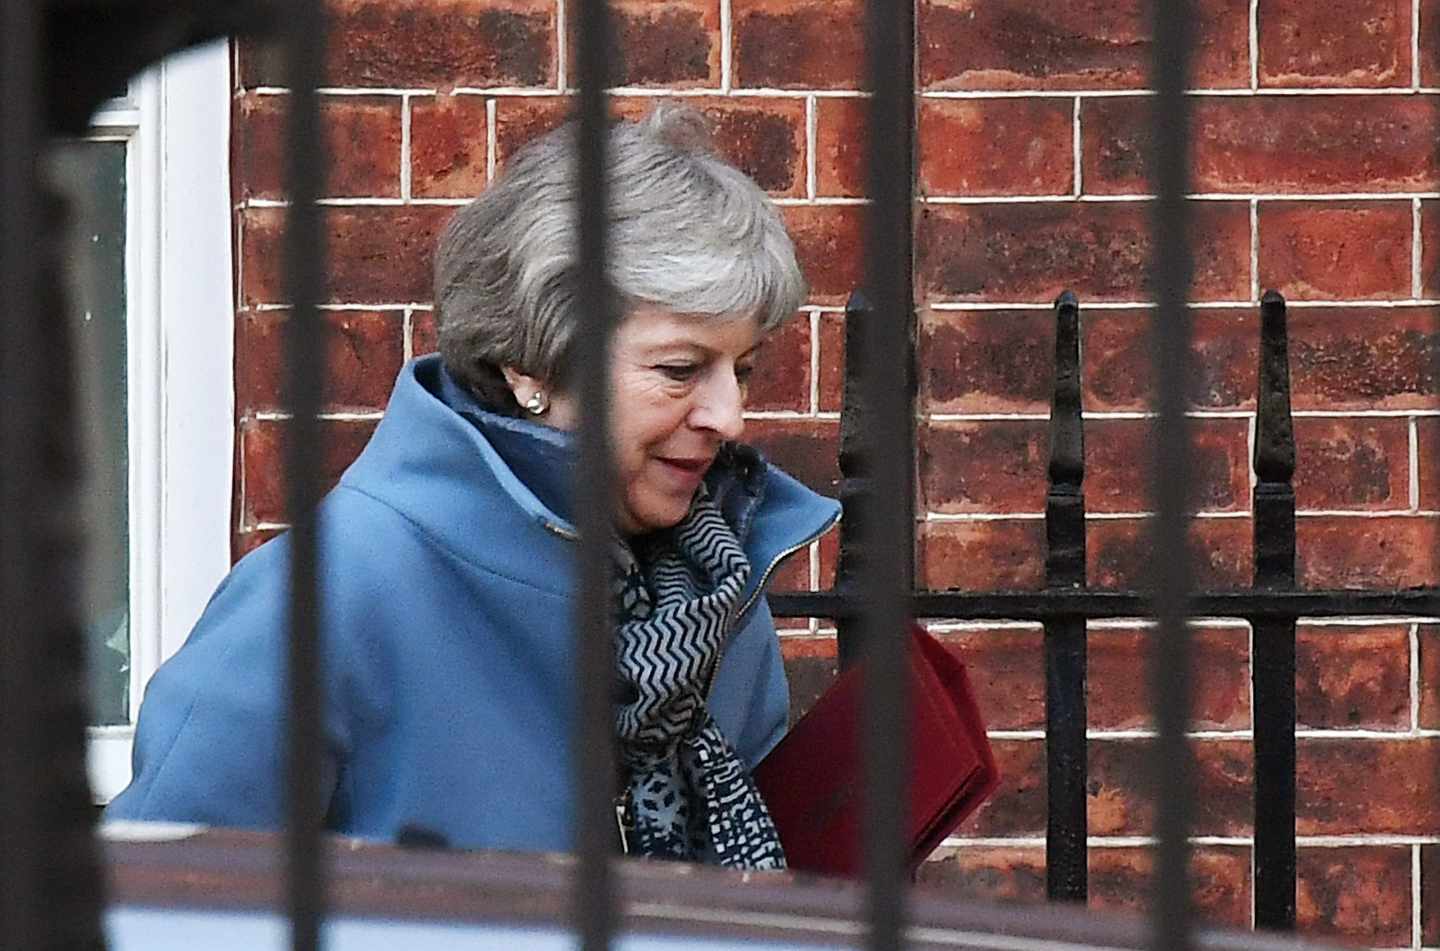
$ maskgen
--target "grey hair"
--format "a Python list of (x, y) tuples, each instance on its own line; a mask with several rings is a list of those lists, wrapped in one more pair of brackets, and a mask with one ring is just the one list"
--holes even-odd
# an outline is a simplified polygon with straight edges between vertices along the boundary
[[(779, 213), (758, 185), (713, 152), (705, 119), (691, 108), (662, 102), (640, 123), (620, 122), (611, 126), (606, 147), (610, 212), (609, 275), (625, 309), (651, 304), (685, 315), (726, 319), (757, 318), (766, 334), (793, 316), (808, 292)], [(500, 367), (512, 367), (563, 388), (569, 376), (568, 359), (586, 302), (578, 301), (578, 174), (575, 149), (577, 126), (572, 122), (528, 144), (511, 158), (493, 185), (452, 217), (439, 241), (435, 264), (435, 295), (440, 353), (448, 370), (496, 408), (514, 409), (499, 377)]]

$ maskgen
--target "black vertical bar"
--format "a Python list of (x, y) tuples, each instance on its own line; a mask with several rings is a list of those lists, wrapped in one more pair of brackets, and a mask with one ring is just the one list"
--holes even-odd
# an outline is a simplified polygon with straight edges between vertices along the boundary
[(609, 86), (610, 21), (606, 0), (580, 0), (578, 29), (579, 127), (577, 157), (579, 165), (579, 286), (577, 300), (585, 302), (583, 331), (578, 335), (574, 360), (582, 372), (577, 382), (586, 415), (578, 434), (580, 463), (575, 490), (580, 535), (579, 594), (575, 624), (579, 670), (576, 727), (573, 731), (578, 863), (574, 883), (575, 924), (585, 951), (605, 951), (609, 946), (616, 918), (610, 856), (617, 835), (613, 807), (615, 776), (613, 741), (613, 614), (610, 591), (614, 498), (614, 478), (609, 432), (609, 342), (620, 315), (607, 277), (608, 197), (605, 151), (609, 124), (605, 89)]
[[(1262, 928), (1294, 930), (1296, 909), (1295, 780), (1296, 757), (1295, 618), (1252, 620), (1255, 771), (1255, 926)], [(1291, 410), (1285, 301), (1277, 292), (1267, 291), (1261, 301), (1261, 338), (1254, 461), (1257, 483), (1253, 493), (1254, 585), (1257, 589), (1292, 590), (1296, 583), (1295, 493), (1292, 485), (1296, 456)]]
[(905, 691), (908, 603), (913, 586), (914, 482), (912, 225), (914, 106), (914, 4), (909, 0), (869, 0), (866, 6), (868, 75), (872, 94), (868, 116), (868, 187), (872, 203), (868, 208), (865, 247), (868, 283), (875, 309), (863, 323), (864, 359), (861, 387), (871, 411), (872, 480), (863, 518), (868, 559), (864, 579), (865, 608), (861, 629), (868, 673), (865, 703), (866, 847), (870, 928), (867, 939), (872, 950), (900, 948), (905, 915), (907, 778), (909, 758), (908, 701)]
[[(843, 511), (834, 590), (853, 602), (865, 578), (867, 560), (864, 545), (865, 498), (872, 488), (867, 451), (874, 418), (861, 393), (862, 366), (865, 362), (864, 337), (874, 312), (864, 294), (857, 290), (852, 293), (846, 304), (845, 327), (845, 362), (840, 430), (839, 468), (842, 476), (839, 493)], [(849, 668), (861, 658), (861, 632), (856, 619), (847, 615), (837, 618), (837, 647), (841, 669)]]
[(294, 951), (318, 949), (325, 904), (325, 871), (320, 840), (325, 807), (321, 795), (324, 718), (320, 684), (320, 604), (317, 536), (322, 437), (318, 416), (325, 373), (324, 331), (317, 305), (324, 299), (325, 237), (318, 200), (323, 191), (326, 155), (320, 127), (317, 88), (321, 80), (325, 43), (325, 17), (320, 0), (291, 0), (284, 38), (289, 99), (287, 119), (286, 166), (289, 206), (285, 237), (286, 275), (292, 311), (287, 328), (287, 401), (292, 417), (285, 455), (287, 507), (292, 524), (290, 539), (290, 632), (287, 678), (288, 703), (287, 762), (287, 900)]
[[(1045, 622), (1046, 730), (1048, 803), (1046, 853), (1047, 896), (1051, 900), (1085, 901), (1087, 893), (1086, 737), (1087, 717), (1086, 690), (1087, 664), (1086, 619), (1078, 615)], [(1084, 588), (1086, 579), (1085, 503), (1083, 489), (1084, 463), (1079, 322), (1079, 304), (1074, 294), (1066, 290), (1056, 301), (1055, 383), (1050, 420), (1049, 486), (1046, 509), (1047, 550), (1046, 577), (1048, 588)]]
[(1190, 707), (1188, 601), (1192, 581), (1187, 540), (1191, 484), (1189, 428), (1185, 413), (1189, 374), (1190, 316), (1186, 305), (1194, 266), (1189, 245), (1188, 168), (1189, 101), (1185, 92), (1189, 71), (1192, 16), (1189, 0), (1151, 0), (1153, 38), (1152, 83), (1156, 91), (1152, 115), (1155, 138), (1152, 173), (1157, 198), (1152, 207), (1152, 277), (1156, 301), (1153, 336), (1158, 422), (1152, 480), (1155, 504), (1153, 575), (1156, 621), (1151, 662), (1152, 695), (1155, 699), (1158, 734), (1153, 762), (1152, 793), (1156, 798), (1156, 831), (1158, 839), (1151, 945), (1157, 951), (1187, 951), (1191, 941), (1188, 872), (1188, 829), (1191, 810), (1190, 757), (1186, 735)]
[(0, 27), (0, 291), (10, 310), (0, 324), (0, 615), (5, 619), (0, 648), (0, 771), (0, 923), (9, 946), (42, 948), (50, 944), (42, 879), (44, 832), (41, 826), (42, 708), (38, 678), (43, 623), (37, 590), (31, 590), (34, 524), (30, 516), (40, 484), (39, 459), (35, 452), (43, 411), (34, 351), (39, 321), (35, 158), (39, 145), (39, 41), (38, 4), (24, 0), (2, 0)]

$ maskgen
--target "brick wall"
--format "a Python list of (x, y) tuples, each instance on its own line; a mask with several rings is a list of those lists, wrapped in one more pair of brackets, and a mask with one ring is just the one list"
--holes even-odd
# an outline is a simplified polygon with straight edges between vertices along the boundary
[[(1434, 362), (1440, 252), (1440, 0), (1198, 0), (1194, 132), (1197, 478), (1202, 510), (1194, 525), (1202, 584), (1246, 585), (1250, 572), (1249, 473), (1259, 291), (1272, 286), (1290, 297), (1302, 582), (1314, 586), (1386, 586), (1437, 583), (1440, 431)], [(1083, 297), (1091, 583), (1134, 586), (1148, 557), (1142, 536), (1149, 447), (1145, 182), (1147, 29), (1137, 0), (922, 0), (919, 9), (920, 142), (917, 289), (921, 305), (920, 574), (929, 587), (1038, 587), (1042, 574), (1045, 433), (1052, 340), (1048, 301), (1065, 286)], [(332, 378), (326, 401), (331, 470), (337, 474), (369, 437), (401, 362), (435, 347), (428, 275), (430, 246), (452, 208), (477, 192), (518, 145), (559, 120), (573, 60), (566, 24), (575, 18), (555, 0), (339, 0), (324, 109), (335, 157), (330, 179)], [(721, 147), (782, 204), (814, 291), (807, 308), (775, 339), (752, 393), (751, 438), (816, 489), (834, 490), (844, 296), (858, 282), (862, 192), (861, 5), (853, 0), (618, 0), (622, 114), (641, 114), (657, 95), (684, 95), (713, 118)], [(1304, 930), (1377, 947), (1440, 946), (1440, 628), (1400, 621), (1302, 624), (1298, 649), (1300, 913)], [(234, 155), (238, 275), (236, 553), (272, 535), (284, 519), (276, 465), (286, 426), (278, 401), (281, 120), (285, 103), (270, 50), (244, 45), (237, 56)], [(1030, 900), (1043, 898), (1043, 681), (1039, 630), (1031, 625), (943, 625), (943, 637), (971, 663), (1007, 774), (1005, 787), (926, 872), (963, 894)], [(1251, 888), (1249, 633), (1244, 624), (1207, 623), (1196, 640), (1196, 899), (1207, 916), (1246, 925)], [(1091, 645), (1091, 903), (1134, 907), (1144, 902), (1152, 808), (1141, 786), (1146, 729), (1142, 624), (1094, 624)], [(834, 642), (816, 623), (785, 635), (799, 702), (819, 691), (834, 666)], [(782, 587), (826, 586), (835, 556), (831, 539), (784, 572)]]

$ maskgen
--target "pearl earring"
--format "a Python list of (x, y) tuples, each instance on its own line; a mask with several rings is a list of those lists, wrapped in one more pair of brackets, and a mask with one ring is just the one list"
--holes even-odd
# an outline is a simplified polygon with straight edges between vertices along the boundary
[(525, 404), (525, 409), (533, 415), (539, 416), (545, 414), (549, 408), (549, 403), (548, 398), (544, 392), (536, 390)]

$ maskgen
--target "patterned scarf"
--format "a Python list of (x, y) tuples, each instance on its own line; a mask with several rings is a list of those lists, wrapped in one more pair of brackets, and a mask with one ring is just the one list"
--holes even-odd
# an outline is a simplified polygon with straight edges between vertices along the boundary
[(629, 777), (629, 804), (635, 827), (631, 850), (639, 854), (753, 869), (784, 869), (784, 853), (768, 811), (746, 768), (715, 724), (705, 704), (705, 697), (751, 569), (730, 527), (702, 486), (688, 515), (678, 526), (647, 543), (640, 562), (626, 558), (616, 581), (616, 599), (619, 612), (616, 648), (617, 673), (626, 686), (627, 702), (617, 707), (616, 726), (622, 760)]

